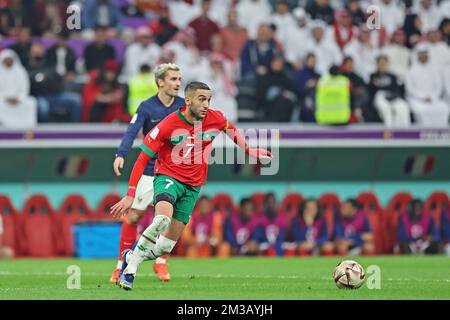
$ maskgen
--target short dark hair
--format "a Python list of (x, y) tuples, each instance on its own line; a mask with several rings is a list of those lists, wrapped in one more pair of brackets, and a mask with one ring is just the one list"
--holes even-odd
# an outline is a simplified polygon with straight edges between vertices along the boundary
[(377, 63), (381, 61), (381, 60), (385, 60), (385, 61), (389, 62), (389, 60), (388, 56), (384, 54), (379, 54), (381, 55), (377, 56), (376, 61)]
[(345, 202), (349, 203), (353, 207), (357, 209), (360, 209), (361, 207), (360, 203), (355, 199), (353, 198), (347, 198)]
[(149, 72), (151, 71), (151, 67), (147, 64), (142, 64), (140, 67), (140, 72)]
[(202, 82), (195, 81), (187, 84), (187, 85), (185, 88), (185, 96), (187, 96), (192, 92), (194, 92), (198, 90), (211, 90), (209, 86), (206, 84)]
[(254, 204), (252, 200), (250, 199), (252, 198), (245, 197), (247, 198), (242, 198), (240, 201), (240, 207), (244, 206), (245, 204), (250, 203), (253, 205)]

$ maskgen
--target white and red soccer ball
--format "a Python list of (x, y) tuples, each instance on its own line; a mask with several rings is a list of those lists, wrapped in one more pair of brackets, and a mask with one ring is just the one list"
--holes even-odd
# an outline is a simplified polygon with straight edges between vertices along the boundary
[(333, 277), (335, 282), (338, 288), (345, 289), (356, 289), (361, 287), (364, 282), (365, 278), (365, 272), (362, 266), (358, 262), (351, 260), (344, 260), (337, 265), (334, 271)]

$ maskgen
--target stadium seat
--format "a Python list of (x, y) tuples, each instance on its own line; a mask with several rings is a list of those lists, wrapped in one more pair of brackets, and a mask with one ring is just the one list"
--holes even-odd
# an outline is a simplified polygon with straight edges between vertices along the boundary
[(83, 196), (78, 194), (71, 194), (66, 198), (62, 204), (58, 214), (59, 220), (59, 238), (64, 240), (64, 256), (73, 256), (74, 251), (72, 226), (77, 223), (90, 219), (93, 215), (92, 211), (87, 204)]
[(339, 197), (334, 193), (324, 193), (319, 197), (318, 201), (320, 206), (322, 206), (325, 211), (325, 218), (328, 226), (329, 238), (332, 239), (334, 238), (334, 216), (335, 212), (339, 212), (341, 203)]
[(97, 207), (94, 215), (91, 215), (91, 218), (95, 220), (116, 220), (110, 213), (110, 208), (115, 204), (121, 200), (122, 198), (119, 194), (115, 193), (109, 193), (104, 196), (101, 200)]
[(223, 212), (226, 216), (234, 213), (238, 212), (239, 209), (234, 202), (230, 195), (223, 193), (218, 193), (212, 198), (211, 203), (211, 207), (215, 210), (219, 210)]
[(258, 192), (254, 192), (250, 197), (250, 198), (253, 202), (255, 206), (255, 211), (257, 212), (261, 212), (263, 209), (263, 207), (266, 195), (265, 193)]
[(23, 225), (24, 233), (27, 245), (27, 255), (33, 257), (52, 257), (63, 251), (62, 240), (58, 238), (57, 225), (57, 216), (46, 196), (40, 194), (36, 194), (27, 199), (24, 206), (23, 213)]
[(279, 212), (282, 213), (286, 214), (289, 220), (298, 214), (298, 209), (300, 204), (304, 199), (302, 195), (298, 193), (287, 193), (281, 202), (279, 208)]
[(407, 210), (409, 204), (413, 199), (411, 194), (407, 192), (400, 192), (394, 195), (385, 211), (386, 241), (386, 252), (390, 253), (394, 253), (394, 249), (397, 239), (397, 221), (399, 215)]
[(22, 252), (21, 251), (19, 246), (18, 235), (19, 223), (18, 219), (19, 219), (17, 212), (10, 200), (6, 195), (0, 195), (0, 216), (2, 220), (3, 224), (3, 245), (4, 245), (13, 249), (16, 256), (20, 256)]
[(384, 211), (377, 198), (375, 194), (371, 192), (361, 192), (356, 199), (361, 205), (368, 218), (374, 234), (375, 250), (376, 254), (384, 253), (385, 249), (386, 230), (385, 225)]
[(426, 212), (430, 212), (435, 220), (436, 225), (440, 228), (440, 220), (441, 214), (443, 209), (450, 208), (450, 200), (447, 193), (445, 192), (440, 192), (439, 191), (431, 193), (425, 202), (424, 207), (424, 211)]

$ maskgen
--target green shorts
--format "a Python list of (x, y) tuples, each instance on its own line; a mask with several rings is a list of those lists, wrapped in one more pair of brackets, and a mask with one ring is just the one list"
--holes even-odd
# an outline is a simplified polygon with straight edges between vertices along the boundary
[(196, 202), (201, 189), (201, 187), (196, 187), (192, 186), (182, 183), (175, 179), (171, 177), (166, 175), (161, 175), (159, 174), (154, 176), (154, 190), (153, 203), (155, 203), (156, 196), (159, 194), (167, 193), (171, 195), (175, 199), (173, 217), (174, 218), (186, 224), (188, 223)]

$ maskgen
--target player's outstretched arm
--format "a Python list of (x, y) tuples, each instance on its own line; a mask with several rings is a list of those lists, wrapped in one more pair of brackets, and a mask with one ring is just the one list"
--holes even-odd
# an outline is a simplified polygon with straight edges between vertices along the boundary
[(269, 151), (265, 149), (257, 148), (250, 148), (245, 141), (245, 140), (234, 125), (230, 122), (228, 122), (228, 125), (225, 131), (226, 133), (234, 142), (236, 144), (242, 148), (251, 156), (260, 159), (271, 159), (273, 154)]
[(131, 206), (134, 200), (137, 185), (143, 173), (148, 162), (150, 161), (151, 157), (144, 152), (141, 152), (135, 163), (130, 177), (128, 190), (127, 195), (123, 198), (111, 208), (111, 213), (114, 217), (118, 218), (127, 213)]

